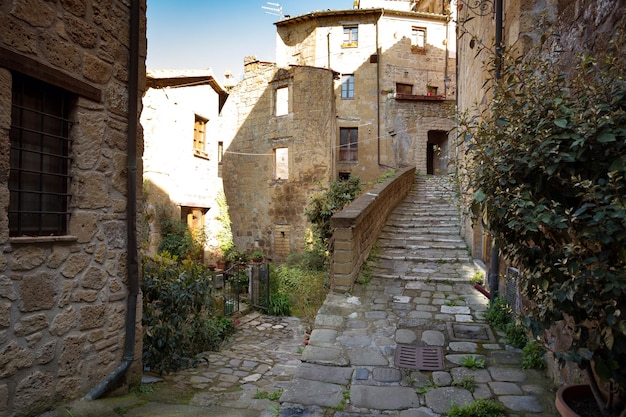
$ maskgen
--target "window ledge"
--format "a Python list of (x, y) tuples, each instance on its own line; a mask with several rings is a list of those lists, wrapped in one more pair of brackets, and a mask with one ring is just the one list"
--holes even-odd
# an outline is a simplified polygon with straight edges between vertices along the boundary
[(354, 48), (358, 47), (358, 42), (351, 42), (347, 43), (342, 43), (342, 48)]
[(195, 148), (193, 152), (195, 157), (198, 157), (204, 159), (209, 160), (209, 156), (207, 152), (196, 149)]
[(8, 238), (11, 244), (22, 244), (39, 243), (62, 242), (73, 242), (78, 240), (77, 236), (67, 235), (61, 236), (35, 236), (13, 237)]

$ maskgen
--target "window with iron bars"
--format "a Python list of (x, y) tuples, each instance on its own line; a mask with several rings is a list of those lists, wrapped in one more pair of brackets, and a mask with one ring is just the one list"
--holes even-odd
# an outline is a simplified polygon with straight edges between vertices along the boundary
[(18, 73), (13, 73), (11, 120), (10, 135), (10, 169), (9, 182), (10, 200), (8, 213), (10, 236), (57, 236), (67, 234), (69, 215), (68, 205), (70, 197), (69, 188), (70, 177), (69, 173), (71, 144), (70, 131), (72, 124), (69, 116), (75, 97), (64, 90)]

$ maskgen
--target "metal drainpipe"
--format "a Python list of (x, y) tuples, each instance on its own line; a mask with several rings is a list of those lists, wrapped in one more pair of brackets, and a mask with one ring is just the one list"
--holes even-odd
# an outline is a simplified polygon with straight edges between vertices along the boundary
[[(503, 0), (495, 0), (495, 32), (496, 60), (495, 77), (497, 81), (501, 78), (502, 39), (503, 35)], [(493, 300), (499, 294), (499, 248), (496, 242), (497, 236), (494, 235), (492, 244), (490, 266), (488, 281), (490, 288), (490, 300)]]
[(377, 75), (376, 77), (377, 85), (377, 89), (376, 93), (377, 97), (377, 158), (378, 166), (391, 169), (395, 169), (395, 167), (384, 164), (381, 161), (381, 124), (380, 105), (381, 101), (380, 88), (380, 66), (382, 58), (381, 49), (379, 45), (379, 24), (384, 16), (384, 9), (381, 9), (381, 13), (378, 20), (376, 24), (376, 52), (377, 56), (376, 65), (377, 63), (376, 70)]
[(121, 364), (84, 397), (89, 400), (95, 400), (101, 396), (120, 378), (126, 373), (134, 360), (136, 315), (137, 311), (137, 300), (139, 291), (138, 250), (136, 236), (137, 204), (137, 142), (139, 67), (139, 45), (140, 11), (139, 0), (131, 0), (130, 11), (130, 43), (128, 101), (127, 172), (127, 272), (129, 293), (127, 301), (124, 355)]

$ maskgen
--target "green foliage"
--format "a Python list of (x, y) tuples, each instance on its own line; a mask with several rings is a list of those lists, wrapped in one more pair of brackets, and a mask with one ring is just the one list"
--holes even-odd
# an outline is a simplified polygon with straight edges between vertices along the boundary
[(462, 406), (453, 405), (451, 409), (448, 413), (448, 417), (506, 417), (505, 408), (503, 405), (492, 400), (482, 399), (478, 399), (470, 404)]
[(194, 235), (185, 222), (175, 218), (171, 214), (166, 208), (162, 207), (157, 210), (157, 217), (160, 229), (161, 239), (157, 249), (159, 254), (165, 252), (179, 259), (187, 259), (198, 260), (202, 259), (203, 248), (206, 238), (204, 232), (200, 232)]
[(463, 388), (473, 393), (475, 390), (477, 383), (474, 377), (475, 376), (468, 375), (464, 375), (462, 378), (453, 382), (452, 385), (455, 386)]
[(278, 316), (287, 316), (291, 314), (291, 307), (289, 297), (287, 294), (279, 293), (271, 293), (270, 296), (268, 314)]
[(478, 271), (470, 278), (470, 282), (473, 284), (482, 284), (484, 281), (484, 274), (482, 271)]
[(530, 341), (532, 342), (527, 343), (522, 350), (522, 361), (521, 365), (522, 369), (538, 369), (540, 370), (546, 368), (545, 355), (545, 351), (541, 345), (535, 341)]
[(508, 323), (505, 327), (505, 339), (509, 345), (520, 349), (526, 346), (528, 342), (528, 335), (527, 330), (524, 326), (514, 323)]
[(432, 389), (438, 388), (438, 386), (431, 381), (426, 382), (423, 386), (416, 388), (416, 392), (419, 394), (424, 394), (431, 390)]
[(195, 357), (198, 353), (209, 350), (218, 350), (224, 338), (235, 332), (232, 320), (216, 316), (214, 306), (212, 277), (206, 266), (187, 260), (180, 263), (166, 252), (153, 258), (143, 258), (143, 318), (144, 334), (142, 359), (144, 364), (159, 373), (173, 371), (195, 365), (199, 361)]
[(231, 222), (229, 214), (229, 209), (224, 191), (220, 190), (216, 197), (216, 203), (218, 207), (218, 219), (222, 226), (218, 232), (217, 236), (222, 253), (226, 253), (228, 251), (234, 246), (231, 226)]
[(268, 399), (271, 401), (278, 401), (283, 393), (283, 389), (278, 389), (280, 390), (269, 393), (266, 391), (257, 391), (253, 398), (256, 399)]
[[(554, 54), (551, 44), (543, 43), (542, 49), (526, 54), (505, 54), (502, 60), (502, 78), (491, 80), (494, 95), (489, 105), (459, 122), (466, 147), (469, 164), (465, 169), (469, 173), (468, 186), (473, 192), (473, 207), (477, 218), (484, 219), (505, 256), (525, 270), (521, 280), (522, 292), (532, 303), (525, 321), (535, 335), (542, 335), (544, 330), (565, 317), (571, 319), (573, 341), (568, 351), (554, 352), (558, 360), (575, 362), (585, 369), (593, 361), (598, 377), (626, 388), (626, 288), (626, 102), (626, 59), (624, 32), (618, 32), (598, 56), (582, 55), (577, 66), (559, 62), (560, 54)], [(607, 410), (616, 415), (622, 410)]]
[(485, 368), (485, 360), (476, 356), (472, 355), (468, 355), (463, 358), (461, 362), (461, 366), (471, 369), (475, 370), (476, 369), (481, 369)]
[(361, 192), (360, 177), (351, 176), (346, 180), (341, 180), (330, 182), (329, 187), (311, 198), (305, 211), (305, 215), (311, 224), (315, 238), (319, 241), (322, 248), (327, 251), (328, 247), (329, 241), (332, 236), (333, 231), (330, 225), (330, 219), (336, 212), (340, 211), (355, 199)]
[(329, 275), (325, 256), (318, 251), (314, 250), (291, 255), (286, 263), (273, 267), (271, 274), (272, 278), (270, 292), (270, 305), (273, 298), (282, 305), (285, 298), (289, 301), (290, 313), (303, 319), (312, 321), (323, 303), (328, 291), (327, 284)]
[(506, 325), (512, 321), (512, 309), (504, 297), (496, 296), (489, 304), (484, 316), (485, 320), (496, 330), (505, 330)]

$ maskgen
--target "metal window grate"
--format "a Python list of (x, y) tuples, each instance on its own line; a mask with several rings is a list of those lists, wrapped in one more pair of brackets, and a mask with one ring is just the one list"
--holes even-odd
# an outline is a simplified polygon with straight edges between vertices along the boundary
[(20, 74), (13, 74), (12, 109), (12, 121), (10, 133), (10, 165), (9, 188), (10, 192), (9, 217), (10, 236), (45, 236), (66, 234), (69, 215), (68, 209), (70, 176), (69, 174), (71, 141), (69, 135), (72, 124), (68, 117), (72, 96), (66, 91)]

